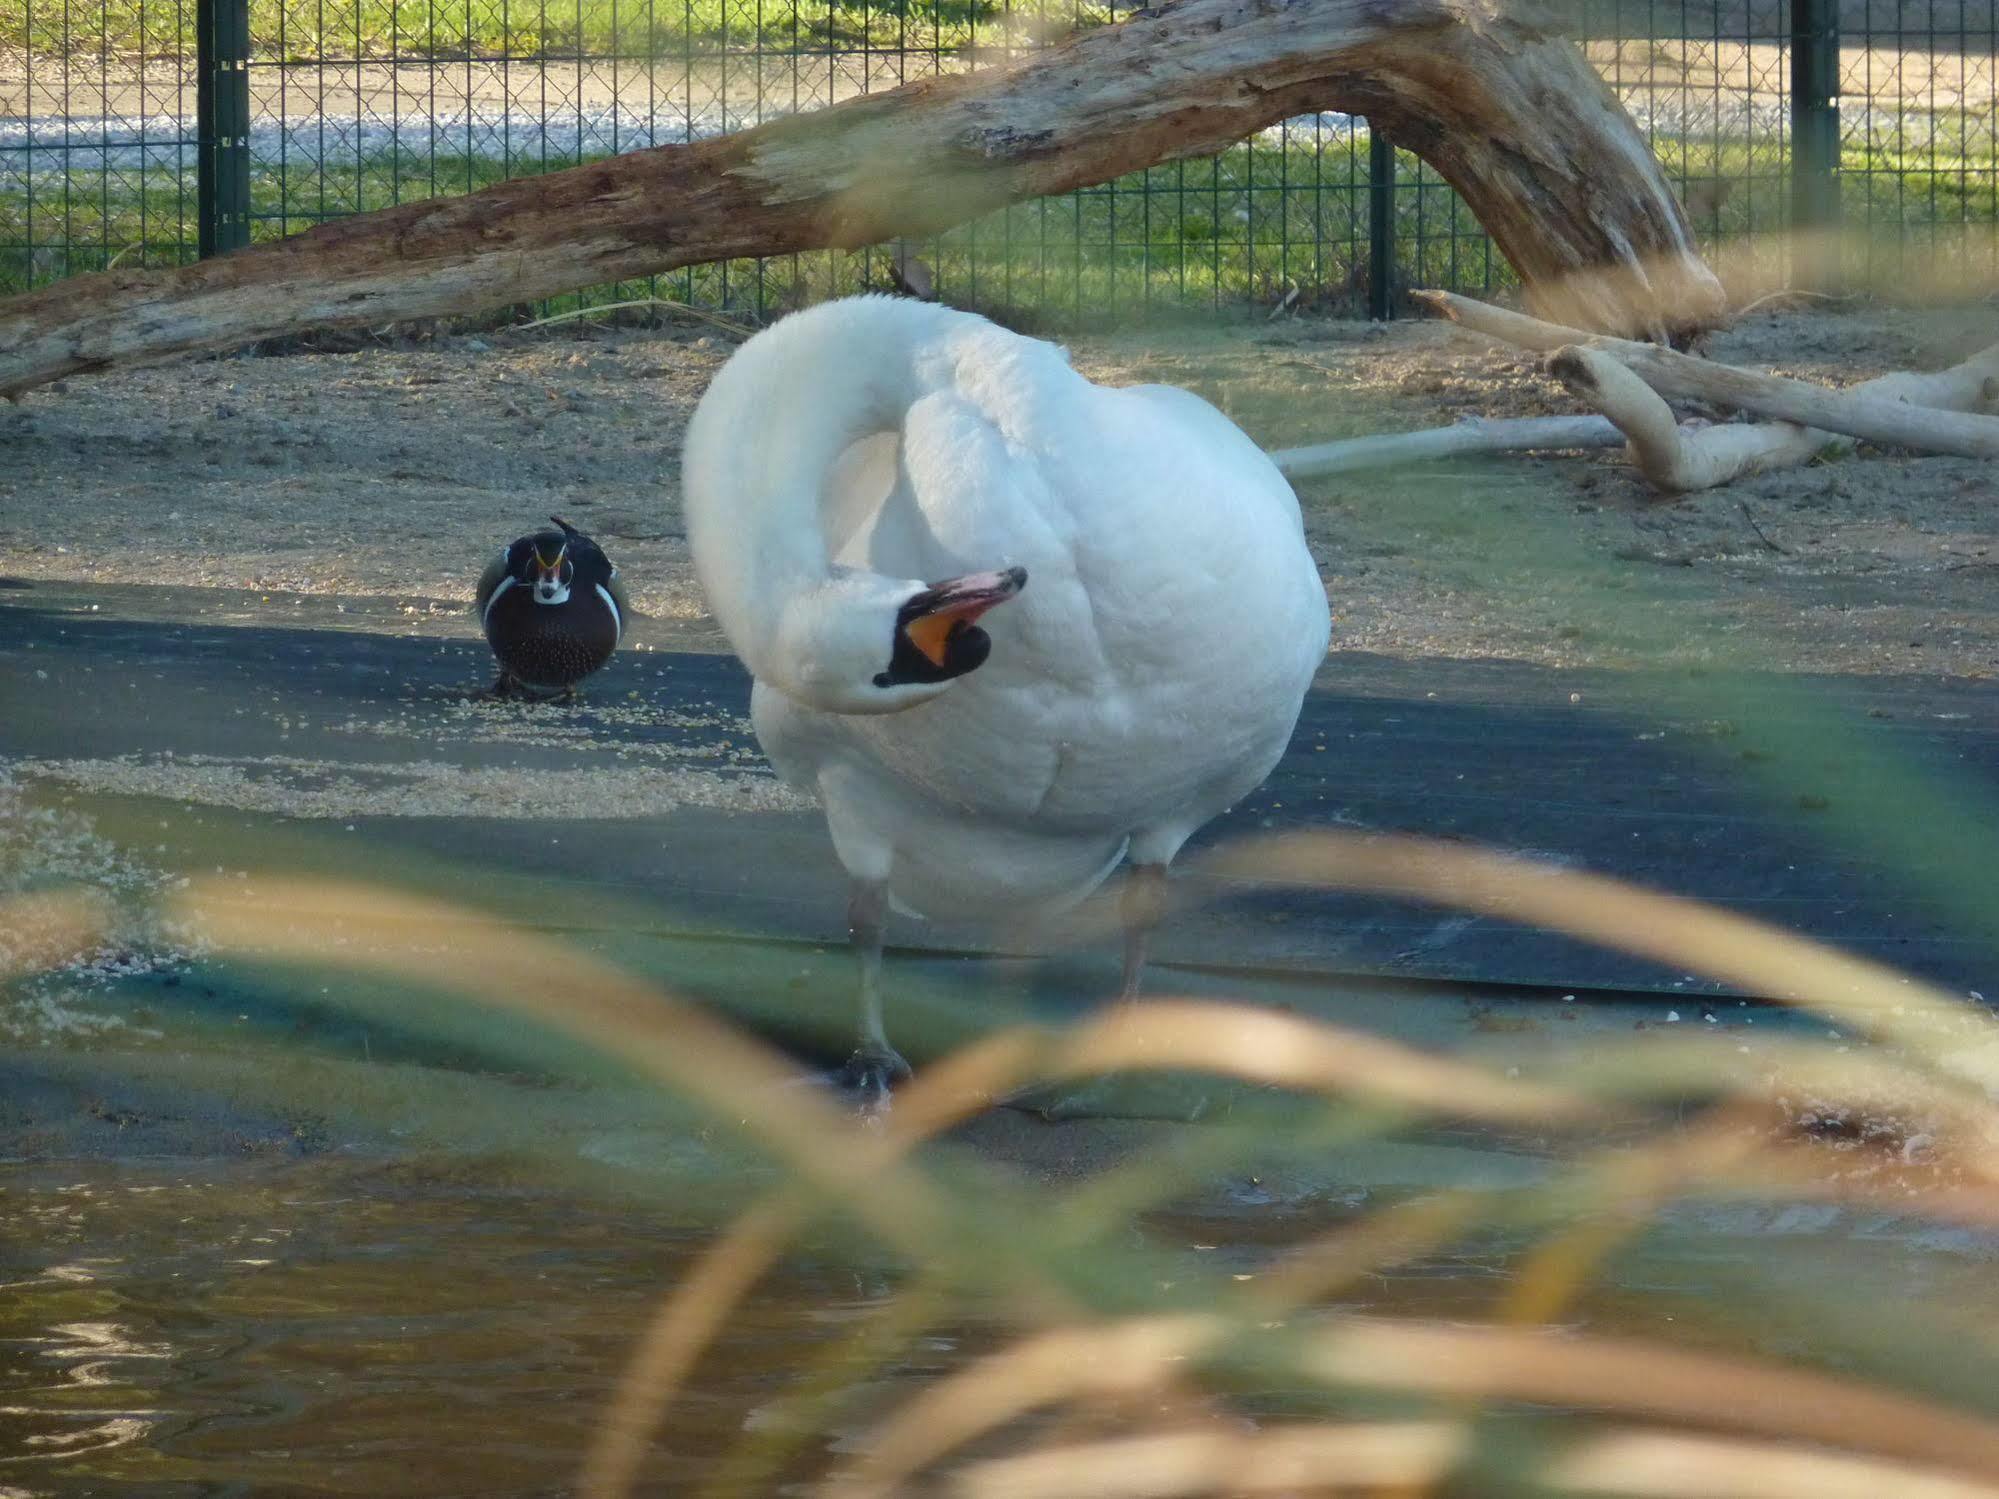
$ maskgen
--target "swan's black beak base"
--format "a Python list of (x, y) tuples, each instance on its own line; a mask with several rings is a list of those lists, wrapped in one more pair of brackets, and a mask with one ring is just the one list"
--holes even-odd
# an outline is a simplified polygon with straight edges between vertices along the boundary
[(936, 583), (912, 596), (898, 612), (890, 669), (876, 677), (876, 684), (885, 687), (903, 683), (944, 681), (965, 674), (983, 663), (991, 651), (991, 639), (973, 623), (986, 611), (1018, 594), (1027, 582), (1026, 568), (1017, 566), (998, 571), (970, 574)]

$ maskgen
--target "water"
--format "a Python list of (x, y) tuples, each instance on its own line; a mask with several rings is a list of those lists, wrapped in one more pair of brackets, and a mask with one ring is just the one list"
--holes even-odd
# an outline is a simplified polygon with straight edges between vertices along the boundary
[[(577, 1465), (649, 1312), (709, 1240), (681, 1203), (561, 1189), (496, 1160), (332, 1156), (75, 1162), (12, 1166), (0, 1199), (0, 1495), (13, 1499), (109, 1494), (546, 1495), (572, 1492)], [(1586, 1291), (1566, 1320), (1573, 1325), (1765, 1356), (1811, 1348), (1809, 1362), (1879, 1364), (1866, 1345), (1975, 1304), (1992, 1271), (1990, 1236), (1928, 1244), (1828, 1209), (1804, 1224), (1783, 1209), (1740, 1206), (1669, 1213), (1678, 1221)], [(637, 1492), (681, 1493), (714, 1476), (741, 1446), (782, 1426), (783, 1400), (821, 1359), (884, 1312), (907, 1276), (879, 1254), (808, 1241), (759, 1286), (666, 1419)], [(962, 1303), (949, 1319), (905, 1341), (885, 1366), (865, 1369), (836, 1411), (750, 1492), (791, 1494), (862, 1443), (874, 1418), (997, 1343), (996, 1320)], [(1366, 1208), (1371, 1194), (1360, 1191), (1261, 1213), (1232, 1208), (1147, 1218), (1145, 1227), (1227, 1281), (1252, 1274), (1273, 1246)], [(1339, 1299), (1345, 1310), (1466, 1319), (1490, 1315), (1517, 1246), (1488, 1239), (1358, 1283)], [(1243, 1391), (1238, 1411), (1282, 1413), (1301, 1396), (1281, 1383)], [(1847, 1282), (1874, 1303), (1850, 1329), (1837, 1313)], [(1791, 1296), (1744, 1289), (1785, 1278)]]
[[(13, 1175), (0, 1209), (0, 1495), (215, 1494), (306, 1488), (324, 1494), (525, 1495), (564, 1491), (647, 1310), (700, 1246), (696, 1236), (657, 1228), (655, 1214), (507, 1182), (502, 1175), (338, 1162), (57, 1165)], [(677, 1409), (645, 1474), (648, 1485), (678, 1485), (707, 1470), (816, 1344), (885, 1295), (886, 1285), (801, 1257), (760, 1290), (753, 1313), (734, 1327), (707, 1378)]]

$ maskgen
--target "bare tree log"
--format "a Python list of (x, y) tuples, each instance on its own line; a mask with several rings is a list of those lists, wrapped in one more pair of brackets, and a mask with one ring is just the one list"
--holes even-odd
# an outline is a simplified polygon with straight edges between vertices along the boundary
[(1843, 440), (1833, 434), (1788, 423), (1681, 425), (1664, 399), (1608, 351), (1572, 344), (1549, 357), (1548, 370), (1579, 396), (1598, 408), (1619, 431), (1634, 463), (1653, 487), (1672, 495), (1715, 487), (1745, 474), (1804, 463)]
[[(1419, 290), (1411, 298), (1461, 324), (1518, 346), (1555, 352), (1576, 344), (1611, 356), (1662, 397), (1697, 400), (1822, 431), (1813, 453), (1840, 442), (1836, 434), (1891, 446), (1975, 458), (1999, 457), (1999, 419), (1986, 414), (1999, 376), (1999, 345), (1948, 370), (1929, 375), (1894, 374), (1842, 391), (1738, 368), (1642, 343), (1590, 335), (1449, 293)], [(1941, 401), (1962, 401), (1969, 410), (1910, 404), (1910, 393)], [(1565, 362), (1565, 368), (1587, 379), (1587, 366)]]
[(1529, 0), (1181, 0), (990, 70), (934, 78), (693, 145), (660, 147), (464, 195), (383, 209), (165, 274), (114, 271), (66, 280), (0, 305), (0, 396), (67, 375), (322, 327), (460, 313), (702, 262), (865, 244), (937, 230), (1012, 202), (1101, 182), (1157, 162), (1212, 152), (1282, 119), (1321, 108), (1353, 111), (1427, 159), (1462, 193), (1542, 306), (1588, 327), (1659, 337), (1702, 329), (1722, 308), (1721, 287), (1699, 258), (1676, 200), (1635, 126), (1580, 53)]
[(1972, 458), (1999, 458), (1999, 417), (1914, 405), (1868, 392), (1862, 387), (1841, 391), (1699, 359), (1647, 345), (1613, 349), (1619, 360), (1664, 397), (1697, 400), (1886, 445)]
[(1612, 419), (1602, 416), (1503, 419), (1471, 418), (1443, 427), (1412, 432), (1363, 436), (1304, 447), (1271, 451), (1270, 458), (1288, 478), (1301, 479), (1471, 454), (1604, 448), (1624, 445), (1628, 439)]

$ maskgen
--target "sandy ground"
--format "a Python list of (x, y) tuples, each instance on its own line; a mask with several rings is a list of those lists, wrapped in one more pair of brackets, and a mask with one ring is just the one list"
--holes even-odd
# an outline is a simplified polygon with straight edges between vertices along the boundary
[[(597, 534), (625, 573), (653, 641), (685, 646), (719, 645), (692, 580), (677, 504), (677, 448), (687, 413), (734, 343), (728, 333), (695, 324), (662, 331), (567, 327), (200, 362), (68, 382), (0, 410), (0, 573), (27, 579), (335, 596), (377, 628), (469, 634), (463, 604), (491, 549), (556, 511)], [(1747, 480), (1707, 494), (1661, 503), (1615, 454), (1469, 460), (1307, 483), (1300, 495), (1336, 613), (1335, 649), (1609, 665), (1703, 662), (1802, 670), (1983, 675), (1999, 666), (1999, 530), (1987, 464), (1863, 451), (1855, 458)], [(1529, 360), (1442, 325), (1298, 321), (1190, 331), (1155, 329), (1073, 345), (1079, 367), (1110, 383), (1165, 379), (1201, 391), (1269, 447), (1442, 423), (1468, 413), (1521, 416), (1576, 408)], [(1999, 337), (1999, 307), (1911, 312), (1883, 308), (1757, 314), (1711, 341), (1715, 357), (1835, 383), (1948, 363)]]

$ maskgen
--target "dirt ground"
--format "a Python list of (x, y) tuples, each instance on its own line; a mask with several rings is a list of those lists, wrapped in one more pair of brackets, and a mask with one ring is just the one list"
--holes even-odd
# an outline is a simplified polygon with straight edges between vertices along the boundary
[[(0, 574), (31, 581), (158, 584), (216, 590), (217, 606), (307, 593), (355, 601), (356, 615), (416, 632), (471, 634), (464, 603), (491, 550), (557, 512), (598, 535), (622, 569), (656, 644), (719, 645), (691, 576), (677, 501), (677, 443), (695, 399), (734, 345), (728, 333), (694, 323), (661, 331), (580, 326), (421, 339), (343, 351), (236, 357), (70, 381), (0, 409)], [(1862, 451), (1859, 455), (1662, 503), (1615, 454), (1464, 460), (1305, 483), (1300, 496), (1336, 613), (1334, 649), (1603, 665), (1705, 662), (1810, 671), (1984, 675), (1999, 667), (1999, 525), (1988, 464)], [(1080, 369), (1111, 384), (1163, 379), (1201, 391), (1270, 448), (1443, 423), (1465, 414), (1529, 415), (1576, 409), (1531, 360), (1444, 325), (1295, 321), (1198, 330), (1152, 329), (1072, 345)], [(1895, 368), (1937, 368), (1999, 338), (1999, 306), (1912, 312), (1879, 307), (1755, 314), (1710, 342), (1713, 357), (1842, 385)]]

